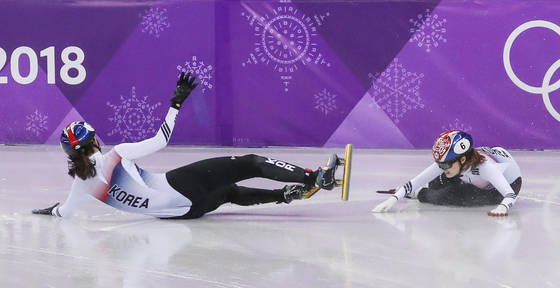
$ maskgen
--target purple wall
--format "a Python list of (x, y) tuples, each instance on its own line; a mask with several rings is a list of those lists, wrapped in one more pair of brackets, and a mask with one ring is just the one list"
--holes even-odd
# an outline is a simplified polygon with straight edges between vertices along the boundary
[[(289, 146), (340, 146), (352, 142), (358, 147), (428, 148), (440, 131), (458, 128), (474, 134), (476, 145), (500, 145), (511, 148), (559, 148), (560, 102), (555, 92), (560, 86), (554, 63), (560, 56), (560, 1), (478, 1), (474, 4), (455, 1), (392, 2), (366, 1), (285, 1), (163, 1), (153, 6), (131, 1), (110, 2), (70, 1), (3, 3), (0, 14), (0, 65), (4, 64), (0, 73), (0, 143), (58, 143), (59, 132), (68, 122), (84, 119), (94, 125), (102, 141), (107, 144), (140, 140), (153, 135), (163, 120), (179, 70), (194, 70), (202, 83), (189, 99), (180, 114), (172, 140), (172, 144), (244, 146), (284, 145)], [(60, 54), (71, 45), (85, 54), (83, 62), (75, 61), (75, 53), (64, 63)], [(518, 26), (521, 33), (514, 39), (509, 53), (505, 42)]]

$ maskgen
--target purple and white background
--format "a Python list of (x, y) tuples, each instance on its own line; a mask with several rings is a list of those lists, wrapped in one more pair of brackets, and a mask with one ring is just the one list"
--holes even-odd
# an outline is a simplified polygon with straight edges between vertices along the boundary
[(383, 148), (429, 148), (440, 131), (461, 129), (473, 134), (476, 146), (493, 145), (524, 149), (560, 149), (560, 103), (555, 63), (560, 57), (560, 9), (559, 1), (304, 1), (217, 1), (24, 1), (3, 3), (0, 12), (0, 143), (58, 144), (61, 129), (71, 121), (86, 120), (94, 126), (102, 142), (108, 144), (141, 140), (154, 135), (165, 116), (180, 71), (194, 71), (201, 83), (180, 111), (171, 143), (184, 145), (255, 146), (298, 146), (341, 147), (348, 142), (360, 147)]

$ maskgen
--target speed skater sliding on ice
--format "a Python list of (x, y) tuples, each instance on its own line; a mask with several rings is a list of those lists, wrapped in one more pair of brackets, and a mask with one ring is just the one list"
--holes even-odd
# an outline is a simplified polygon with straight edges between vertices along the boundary
[[(170, 107), (163, 123), (154, 137), (135, 143), (124, 143), (117, 145), (107, 153), (102, 154), (92, 126), (85, 122), (73, 122), (64, 128), (61, 135), (60, 145), (68, 155), (69, 175), (74, 178), (69, 195), (62, 205), (57, 204), (44, 209), (34, 209), (31, 213), (67, 217), (89, 198), (94, 198), (116, 208), (124, 211), (145, 214), (160, 218), (188, 219), (198, 218), (226, 203), (232, 203), (240, 205), (250, 205), (273, 202), (289, 203), (293, 200), (302, 199), (312, 191), (319, 189), (332, 190), (336, 185), (335, 172), (340, 162), (335, 154), (331, 155), (326, 166), (316, 170), (304, 169), (290, 163), (253, 154), (206, 159), (162, 173), (153, 173), (142, 169), (135, 164), (135, 160), (153, 153), (167, 146), (175, 125), (175, 121), (181, 106), (198, 84), (193, 76), (182, 73), (178, 81)], [(270, 190), (238, 186), (237, 182), (256, 177), (266, 178), (282, 182), (297, 183), (286, 185), (282, 188)]]
[(452, 130), (440, 134), (433, 145), (432, 152), (435, 162), (407, 183), (395, 189), (377, 192), (391, 194), (389, 198), (375, 207), (372, 211), (377, 213), (389, 211), (397, 201), (403, 198), (417, 199), (421, 202), (438, 205), (459, 206), (465, 207), (487, 205), (498, 205), (487, 214), (490, 216), (507, 216), (515, 201), (521, 188), (522, 182), (520, 168), (509, 152), (501, 147), (486, 147), (474, 148), (472, 136), (462, 131)]

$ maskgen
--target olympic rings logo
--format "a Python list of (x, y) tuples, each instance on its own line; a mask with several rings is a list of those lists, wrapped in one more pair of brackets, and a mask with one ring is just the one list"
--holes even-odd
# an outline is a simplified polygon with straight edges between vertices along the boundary
[(530, 21), (523, 24), (516, 28), (509, 36), (506, 41), (503, 53), (503, 61), (506, 73), (515, 85), (527, 92), (534, 94), (541, 94), (546, 108), (551, 115), (558, 121), (560, 122), (560, 113), (555, 109), (550, 101), (549, 93), (550, 93), (560, 88), (560, 80), (559, 80), (551, 85), (550, 82), (553, 75), (560, 67), (560, 60), (558, 60), (552, 64), (545, 74), (541, 87), (528, 85), (517, 77), (512, 68), (510, 60), (510, 51), (516, 38), (525, 31), (535, 27), (547, 28), (555, 32), (560, 36), (560, 26), (548, 21), (540, 20), (533, 21)]

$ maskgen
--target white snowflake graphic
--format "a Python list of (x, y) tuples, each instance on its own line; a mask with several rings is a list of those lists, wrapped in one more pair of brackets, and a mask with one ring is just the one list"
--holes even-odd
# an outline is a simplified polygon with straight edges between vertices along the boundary
[(162, 32), (171, 26), (168, 20), (167, 13), (167, 9), (163, 8), (164, 9), (156, 8), (151, 8), (145, 11), (144, 15), (139, 15), (142, 19), (141, 25), (143, 33), (147, 33), (156, 37), (159, 38), (161, 32)]
[(115, 105), (107, 101), (107, 106), (111, 107), (114, 111), (113, 116), (107, 119), (116, 125), (108, 134), (110, 136), (115, 135), (119, 135), (122, 137), (122, 141), (132, 141), (134, 142), (143, 140), (154, 135), (159, 127), (160, 118), (152, 114), (156, 108), (162, 104), (160, 102), (153, 104), (147, 102), (148, 96), (146, 96), (142, 99), (137, 99), (135, 88), (134, 85), (131, 89), (131, 96), (127, 98), (120, 95), (121, 104)]
[(186, 72), (184, 73), (190, 72), (195, 75), (197, 78), (196, 82), (198, 82), (200, 87), (202, 87), (202, 93), (204, 93), (207, 89), (211, 90), (213, 87), (213, 76), (214, 72), (213, 67), (214, 66), (205, 64), (202, 60), (198, 61), (196, 56), (193, 56), (191, 60), (186, 60), (183, 66), (179, 65), (178, 64), (177, 69), (181, 72)]
[(37, 108), (32, 114), (26, 116), (27, 121), (25, 129), (27, 131), (29, 131), (37, 136), (38, 136), (48, 129), (47, 124), (48, 115), (39, 112)]
[(409, 31), (412, 36), (408, 42), (417, 42), (418, 47), (426, 46), (426, 52), (431, 52), (432, 47), (437, 48), (442, 43), (446, 43), (447, 39), (445, 38), (446, 30), (445, 25), (447, 21), (446, 18), (441, 18), (436, 14), (431, 14), (430, 9), (427, 9), (424, 14), (418, 14), (416, 18), (408, 19), (412, 26)]
[(325, 89), (314, 95), (315, 99), (315, 106), (314, 108), (320, 111), (326, 115), (324, 116), (328, 115), (328, 113), (333, 111), (337, 109), (336, 102), (336, 96), (338, 95), (332, 94), (325, 88)]
[(300, 65), (316, 64), (330, 67), (331, 65), (320, 52), (316, 39), (318, 35), (317, 30), (317, 26), (321, 26), (330, 14), (316, 15), (309, 17), (302, 13), (295, 7), (290, 5), (290, 1), (281, 1), (281, 5), (274, 9), (272, 14), (259, 15), (244, 4), (247, 11), (240, 14), (245, 18), (254, 30), (255, 40), (253, 52), (249, 54), (248, 59), (242, 63), (243, 67), (260, 63), (272, 67), (274, 71), (280, 74), (280, 78), (285, 92), (289, 91), (288, 86), (292, 78), (292, 74), (298, 71)]
[(467, 125), (461, 121), (457, 118), (456, 118), (453, 123), (451, 123), (446, 126), (442, 126), (442, 131), (453, 130), (460, 130), (465, 132), (469, 132), (472, 131), (472, 126)]
[(419, 90), (424, 76), (425, 75), (407, 71), (398, 61), (398, 58), (395, 58), (383, 73), (370, 74), (368, 75), (372, 81), (372, 92), (370, 93), (374, 100), (391, 118), (396, 124), (401, 120), (408, 111), (424, 108)]

